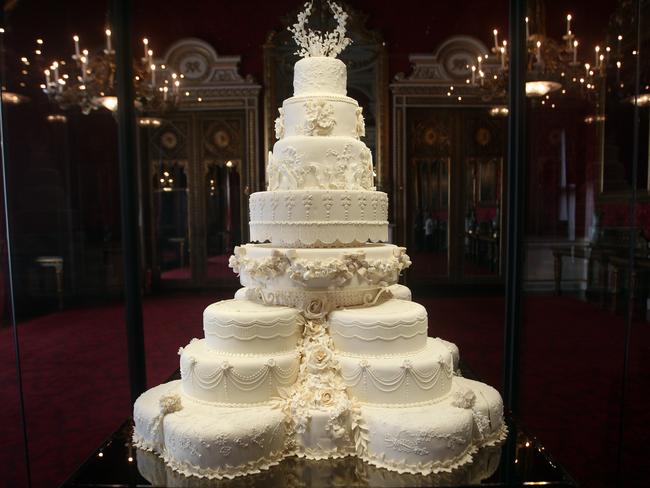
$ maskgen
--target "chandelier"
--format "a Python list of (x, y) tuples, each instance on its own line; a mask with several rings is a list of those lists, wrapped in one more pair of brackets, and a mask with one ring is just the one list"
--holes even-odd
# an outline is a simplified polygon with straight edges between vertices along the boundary
[[(550, 94), (560, 91), (563, 95), (570, 90), (586, 96), (597, 91), (597, 88), (604, 79), (608, 68), (615, 63), (618, 75), (621, 68), (621, 46), (622, 36), (618, 36), (615, 54), (609, 45), (603, 49), (599, 46), (594, 47), (594, 64), (580, 62), (578, 55), (579, 42), (571, 28), (572, 14), (566, 14), (566, 30), (560, 41), (547, 36), (542, 32), (534, 32), (531, 20), (525, 17), (526, 37), (526, 96), (530, 98), (541, 98), (543, 104), (550, 100)], [(494, 46), (490, 49), (491, 53), (477, 58), (477, 63), (470, 67), (472, 76), (465, 81), (469, 84), (477, 85), (483, 89), (485, 99), (503, 99), (506, 95), (508, 75), (509, 45), (506, 39), (499, 42), (498, 29), (493, 29)], [(551, 101), (551, 105), (555, 109), (555, 104)], [(542, 25), (539, 20), (536, 25)]]
[[(115, 77), (116, 73), (115, 52), (112, 46), (111, 31), (108, 27), (105, 31), (105, 48), (92, 54), (88, 49), (81, 49), (79, 35), (73, 35), (74, 52), (71, 56), (71, 62), (56, 60), (43, 70), (44, 82), (40, 86), (49, 99), (63, 109), (79, 106), (84, 114), (103, 107), (114, 113), (118, 104)], [(153, 51), (150, 47), (148, 39), (143, 38), (143, 57), (133, 63), (135, 105), (138, 110), (152, 112), (162, 112), (175, 108), (180, 99), (180, 88), (183, 75), (172, 72), (163, 64), (158, 65), (154, 62)], [(38, 38), (37, 43), (43, 45), (43, 40)]]

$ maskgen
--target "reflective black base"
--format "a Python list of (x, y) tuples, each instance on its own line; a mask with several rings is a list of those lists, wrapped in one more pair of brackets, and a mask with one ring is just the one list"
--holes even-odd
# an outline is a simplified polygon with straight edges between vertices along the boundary
[(353, 457), (323, 461), (309, 461), (291, 457), (269, 470), (259, 474), (239, 477), (233, 480), (208, 480), (180, 475), (172, 470), (156, 455), (134, 448), (131, 442), (133, 425), (130, 419), (94, 453), (64, 485), (68, 487), (87, 487), (91, 486), (130, 487), (147, 486), (170, 487), (217, 487), (221, 488), (242, 487), (316, 487), (339, 486), (369, 487), (488, 486), (504, 487), (509, 486), (521, 486), (533, 482), (553, 487), (572, 487), (576, 485), (562, 468), (555, 463), (535, 440), (521, 432), (510, 422), (510, 434), (504, 446), (483, 448), (479, 451), (473, 462), (453, 472), (427, 476), (400, 474), (369, 465)]

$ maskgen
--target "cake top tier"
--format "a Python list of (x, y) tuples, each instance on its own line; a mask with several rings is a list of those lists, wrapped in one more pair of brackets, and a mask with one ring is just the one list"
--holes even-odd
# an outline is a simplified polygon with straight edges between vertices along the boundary
[(336, 58), (328, 57), (322, 57), (309, 57), (299, 60), (294, 67), (294, 78), (293, 83), (295, 96), (314, 95), (324, 95), (324, 94), (346, 96), (347, 73), (346, 66), (342, 61)]

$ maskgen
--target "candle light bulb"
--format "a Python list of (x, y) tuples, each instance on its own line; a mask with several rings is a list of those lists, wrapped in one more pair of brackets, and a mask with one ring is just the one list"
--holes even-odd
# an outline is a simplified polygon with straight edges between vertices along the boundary
[(567, 14), (567, 18), (566, 16), (567, 21), (571, 21), (572, 20), (572, 16), (571, 14)]
[(622, 35), (618, 35), (618, 41), (622, 41), (623, 37)]
[(507, 40), (503, 40), (502, 43), (505, 48), (507, 45)]
[(617, 68), (618, 68), (620, 69), (622, 64), (620, 63), (622, 62), (618, 61), (616, 63)]
[(597, 47), (596, 45), (595, 50), (597, 53), (600, 51), (600, 47), (598, 46)]
[(74, 35), (73, 37), (73, 41), (78, 42), (79, 42), (80, 39), (78, 35)]
[(153, 50), (149, 49), (147, 52), (148, 56), (152, 56), (153, 54)]
[(536, 44), (537, 48), (540, 48), (541, 46), (541, 41), (537, 41)]
[(574, 48), (576, 48), (579, 44), (577, 40), (574, 40), (573, 43)]
[(143, 38), (143, 43), (145, 46), (148, 45), (149, 41), (148, 38)]
[(105, 32), (106, 36), (110, 36), (109, 37), (113, 34), (112, 33), (110, 29), (106, 29)]
[(498, 34), (498, 30), (496, 29), (493, 30), (493, 35), (497, 36), (496, 35)]

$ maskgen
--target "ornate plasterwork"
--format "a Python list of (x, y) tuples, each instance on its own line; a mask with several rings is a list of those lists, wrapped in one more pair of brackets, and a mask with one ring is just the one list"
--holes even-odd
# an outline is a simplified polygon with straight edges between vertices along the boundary
[(355, 277), (361, 282), (369, 285), (385, 287), (396, 279), (402, 271), (411, 265), (411, 261), (404, 248), (396, 248), (394, 255), (387, 259), (367, 259), (366, 254), (362, 251), (343, 254), (341, 258), (330, 258), (322, 260), (298, 258), (295, 250), (274, 250), (271, 257), (256, 259), (246, 256), (245, 249), (236, 246), (234, 255), (230, 257), (229, 265), (237, 275), (244, 272), (261, 284), (265, 284), (269, 281), (285, 274), (294, 282), (307, 286), (313, 281), (326, 281), (336, 288), (341, 288), (347, 285)]
[(305, 121), (297, 127), (297, 134), (314, 136), (315, 135), (321, 136), (330, 135), (333, 130), (336, 123), (334, 116), (334, 104), (325, 100), (309, 100), (303, 104), (305, 111)]

